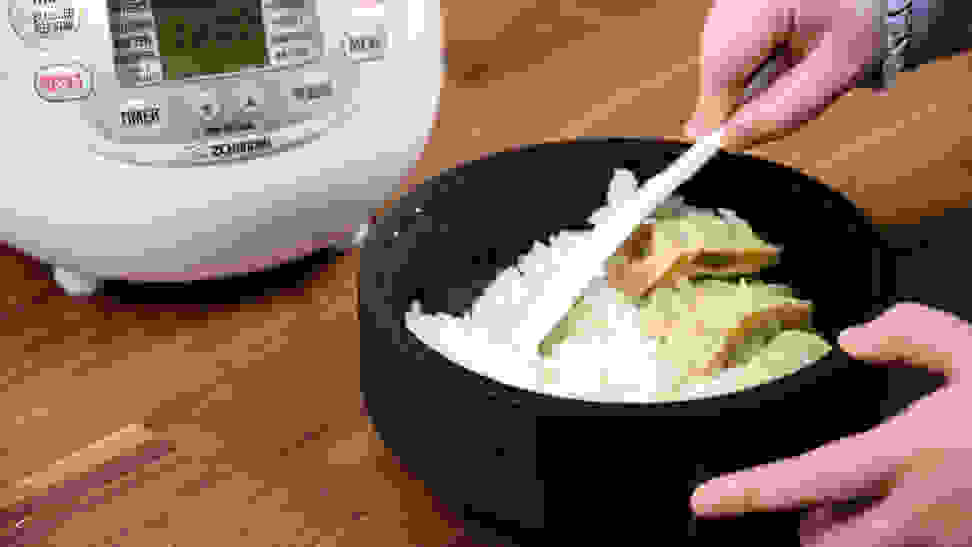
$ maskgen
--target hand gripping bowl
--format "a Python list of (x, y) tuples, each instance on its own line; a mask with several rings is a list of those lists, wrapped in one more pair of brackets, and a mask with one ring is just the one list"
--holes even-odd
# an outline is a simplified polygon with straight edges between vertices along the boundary
[(888, 246), (868, 220), (841, 194), (797, 171), (756, 158), (722, 152), (678, 191), (690, 205), (735, 210), (763, 240), (784, 246), (780, 263), (762, 272), (764, 281), (792, 286), (797, 296), (814, 302), (814, 326), (835, 348), (828, 356), (788, 377), (729, 395), (683, 402), (652, 404), (599, 403), (549, 396), (503, 384), (465, 369), (424, 344), (405, 327), (405, 315), (413, 300), (421, 300), (424, 313), (463, 314), (491, 281), (537, 241), (565, 229), (584, 229), (590, 213), (603, 204), (614, 169), (630, 169), (641, 182), (662, 170), (687, 149), (686, 144), (653, 140), (609, 139), (546, 144), (502, 152), (441, 173), (405, 196), (366, 239), (362, 253), (360, 290), (361, 382), (366, 405), (382, 440), (413, 474), (467, 522), (467, 532), (478, 539), (520, 545), (545, 545), (566, 538), (599, 544), (617, 537), (642, 541), (666, 538), (660, 545), (717, 544), (732, 538), (777, 545), (796, 545), (800, 510), (716, 520), (693, 518), (688, 501), (693, 488), (710, 477), (804, 453), (820, 444), (869, 429), (881, 421), (880, 404), (887, 392), (887, 370), (851, 360), (835, 342), (841, 330), (876, 317), (891, 301), (893, 266)]

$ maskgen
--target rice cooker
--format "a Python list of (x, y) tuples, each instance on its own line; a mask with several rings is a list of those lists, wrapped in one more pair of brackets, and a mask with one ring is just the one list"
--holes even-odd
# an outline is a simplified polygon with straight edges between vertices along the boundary
[(350, 245), (365, 232), (374, 209), (382, 204), (417, 160), (436, 117), (444, 72), (439, 0), (152, 0), (10, 0), (0, 34), (0, 94), (7, 130), (3, 139), (4, 181), (0, 212), (0, 239), (53, 266), (56, 280), (71, 293), (92, 292), (101, 280), (188, 281), (264, 269), (324, 247)]

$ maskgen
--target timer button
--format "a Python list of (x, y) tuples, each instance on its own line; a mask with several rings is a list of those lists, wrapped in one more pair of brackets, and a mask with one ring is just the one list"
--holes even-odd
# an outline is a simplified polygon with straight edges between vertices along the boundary
[(119, 119), (122, 128), (130, 130), (145, 129), (156, 129), (163, 121), (163, 112), (162, 105), (151, 103), (139, 100), (129, 102), (120, 108)]

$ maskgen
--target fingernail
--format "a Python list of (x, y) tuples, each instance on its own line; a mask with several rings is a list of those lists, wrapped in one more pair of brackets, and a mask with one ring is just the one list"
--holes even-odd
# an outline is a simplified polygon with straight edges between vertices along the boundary
[(745, 139), (747, 135), (744, 129), (738, 127), (727, 123), (723, 126), (724, 134), (722, 141), (724, 150), (731, 151), (742, 151), (744, 148)]
[(839, 342), (855, 352), (866, 353), (872, 353), (878, 350), (879, 341), (869, 333), (867, 328), (861, 326), (857, 326), (845, 330), (839, 337)]
[(724, 504), (726, 495), (731, 495), (734, 490), (736, 485), (733, 481), (720, 481), (716, 480), (705, 483), (696, 489), (692, 496), (691, 501), (694, 510), (699, 513), (708, 513), (715, 512), (720, 505)]
[(683, 127), (683, 131), (684, 135), (688, 138), (694, 139), (698, 137), (700, 133), (696, 123), (693, 115), (693, 119), (686, 123)]

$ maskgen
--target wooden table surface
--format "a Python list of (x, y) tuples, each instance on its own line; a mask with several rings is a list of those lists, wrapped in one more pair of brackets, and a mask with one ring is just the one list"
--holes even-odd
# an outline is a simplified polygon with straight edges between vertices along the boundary
[[(375, 434), (361, 410), (358, 381), (359, 335), (356, 314), (357, 251), (318, 267), (307, 281), (263, 298), (232, 305), (125, 303), (98, 298), (78, 299), (63, 296), (36, 262), (7, 249), (0, 258), (0, 274), (8, 297), (0, 299), (0, 350), (6, 375), (0, 407), (0, 480), (15, 480), (129, 423), (149, 423), (174, 442), (170, 455), (89, 497), (87, 506), (51, 523), (41, 544), (77, 547), (91, 545), (159, 546), (444, 546), (461, 531), (418, 480), (406, 474)], [(540, 0), (527, 8), (512, 0), (472, 3), (443, 1), (449, 73), (438, 122), (423, 157), (402, 191), (456, 163), (519, 145), (584, 136), (656, 136), (676, 138), (696, 99), (698, 38), (709, 1)], [(865, 90), (853, 92), (799, 134), (751, 153), (801, 169), (845, 193), (879, 223), (909, 223), (966, 205), (972, 192), (972, 109), (968, 88), (972, 58), (966, 55), (940, 61), (902, 77), (892, 95), (880, 98)]]

